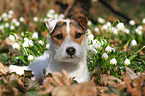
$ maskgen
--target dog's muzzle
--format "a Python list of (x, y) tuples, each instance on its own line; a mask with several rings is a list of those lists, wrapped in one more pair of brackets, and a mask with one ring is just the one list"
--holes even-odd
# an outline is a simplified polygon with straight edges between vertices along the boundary
[(66, 49), (66, 53), (71, 56), (75, 54), (76, 53), (76, 49), (73, 47), (69, 47)]

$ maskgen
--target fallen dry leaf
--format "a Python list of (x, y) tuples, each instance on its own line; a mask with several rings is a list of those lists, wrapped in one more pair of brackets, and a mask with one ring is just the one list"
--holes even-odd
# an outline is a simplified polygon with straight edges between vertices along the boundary
[(138, 75), (129, 68), (126, 66), (125, 65), (126, 71), (126, 75), (129, 76), (130, 79), (132, 80), (139, 77)]
[(75, 84), (67, 86), (63, 86), (55, 87), (52, 92), (52, 96), (97, 96), (97, 92), (95, 84), (93, 81), (88, 81), (88, 82), (77, 84)]
[(1, 61), (0, 64), (0, 72), (3, 72), (1, 73), (6, 74), (8, 71), (8, 67), (3, 65)]
[(45, 82), (42, 87), (42, 91), (41, 89), (39, 93), (42, 95), (47, 95), (51, 93), (54, 88), (55, 85), (55, 87), (62, 86), (67, 86), (72, 84), (73, 78), (69, 77), (68, 79), (67, 72), (64, 70), (62, 70), (62, 76), (61, 74), (57, 72), (53, 72), (52, 75), (52, 77), (47, 77)]
[(127, 87), (127, 91), (132, 95), (130, 96), (144, 96), (145, 92), (144, 89), (145, 85), (144, 87), (145, 83), (145, 71), (144, 73), (140, 72), (137, 73), (137, 74), (132, 70), (130, 68), (126, 67), (126, 73), (123, 77), (124, 82), (125, 82)]
[(104, 93), (99, 96), (121, 96), (114, 93)]
[(126, 83), (121, 80), (113, 76), (112, 76), (105, 74), (101, 74), (100, 77), (100, 84), (103, 85), (107, 85), (116, 87), (118, 90), (121, 90), (126, 87), (125, 84)]
[(104, 93), (108, 88), (109, 87), (103, 86), (96, 86), (97, 90), (97, 93)]
[(0, 96), (17, 96), (18, 94), (18, 89), (14, 87), (8, 85), (6, 86), (1, 89)]

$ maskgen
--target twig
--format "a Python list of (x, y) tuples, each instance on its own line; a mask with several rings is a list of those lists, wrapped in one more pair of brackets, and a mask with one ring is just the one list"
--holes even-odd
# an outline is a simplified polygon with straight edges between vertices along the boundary
[(114, 9), (111, 5), (107, 4), (109, 3), (104, 0), (98, 0), (100, 3), (106, 7), (111, 11), (117, 15), (118, 15), (125, 19), (127, 23), (132, 19), (119, 11)]
[(73, 7), (76, 1), (77, 0), (72, 0), (74, 1), (70, 4), (69, 5), (65, 11), (64, 14), (65, 18)]

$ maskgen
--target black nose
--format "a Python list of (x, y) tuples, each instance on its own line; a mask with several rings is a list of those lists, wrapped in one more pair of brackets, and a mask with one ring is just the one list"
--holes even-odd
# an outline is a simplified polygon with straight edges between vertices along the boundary
[(70, 55), (76, 54), (75, 53), (76, 51), (74, 47), (68, 47), (66, 50), (67, 54)]

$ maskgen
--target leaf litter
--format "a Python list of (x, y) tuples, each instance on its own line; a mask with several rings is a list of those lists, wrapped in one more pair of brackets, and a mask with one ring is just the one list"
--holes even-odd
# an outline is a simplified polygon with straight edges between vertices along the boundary
[(99, 74), (99, 81), (97, 84), (95, 81), (96, 76), (94, 79), (87, 82), (81, 83), (79, 83), (75, 82), (74, 78), (70, 77), (67, 76), (67, 72), (64, 70), (62, 70), (62, 74), (58, 73), (59, 72), (54, 72), (51, 74), (47, 75), (45, 79), (45, 83), (43, 85), (39, 85), (39, 84), (37, 81), (30, 79), (34, 76), (31, 71), (25, 71), (23, 75), (21, 75), (21, 76), (15, 73), (8, 73), (7, 70), (6, 66), (4, 66), (0, 68), (0, 96), (16, 96), (21, 95), (34, 96), (34, 94), (38, 96), (84, 96), (119, 96), (123, 95), (133, 96), (145, 96), (145, 72), (140, 72), (136, 73), (132, 70), (130, 68), (126, 67), (126, 72), (121, 79), (110, 75), (111, 74)]

